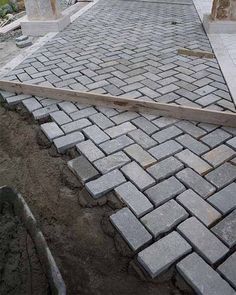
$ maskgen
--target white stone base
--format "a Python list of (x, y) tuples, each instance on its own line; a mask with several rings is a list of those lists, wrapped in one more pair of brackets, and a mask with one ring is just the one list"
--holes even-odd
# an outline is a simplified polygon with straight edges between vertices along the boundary
[(203, 24), (205, 31), (209, 34), (235, 34), (236, 32), (236, 21), (224, 21), (218, 20), (214, 21), (210, 19), (210, 15), (206, 14), (204, 14), (203, 19)]
[(42, 36), (50, 32), (57, 32), (61, 31), (69, 25), (71, 21), (70, 20), (70, 16), (68, 15), (64, 15), (59, 19), (55, 20), (41, 21), (30, 21), (28, 20), (21, 22), (21, 27), (23, 35), (30, 36)]

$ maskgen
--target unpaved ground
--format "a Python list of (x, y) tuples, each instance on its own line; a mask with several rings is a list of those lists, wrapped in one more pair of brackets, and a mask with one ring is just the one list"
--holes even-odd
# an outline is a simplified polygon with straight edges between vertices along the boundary
[(39, 223), (51, 250), (59, 266), (68, 289), (68, 294), (106, 295), (159, 295), (193, 294), (191, 290), (179, 279), (175, 277), (170, 280), (165, 275), (160, 282), (153, 283), (142, 280), (129, 264), (131, 253), (121, 238), (117, 235), (108, 221), (107, 214), (111, 213), (119, 205), (111, 195), (108, 202), (101, 207), (92, 202), (86, 202), (86, 193), (78, 181), (70, 175), (65, 163), (71, 156), (58, 157), (53, 148), (45, 148), (43, 139), (37, 135), (39, 128), (37, 124), (33, 124), (32, 120), (13, 111), (8, 111), (0, 106), (0, 185), (7, 185), (15, 187), (25, 198)]

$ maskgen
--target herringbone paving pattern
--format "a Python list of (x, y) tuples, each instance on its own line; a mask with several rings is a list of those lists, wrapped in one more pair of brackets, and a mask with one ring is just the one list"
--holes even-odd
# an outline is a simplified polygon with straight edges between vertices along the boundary
[[(195, 122), (183, 121), (151, 115), (59, 101), (52, 99), (2, 93), (7, 103), (11, 105), (22, 103), (32, 114), (35, 119), (48, 119), (52, 121), (41, 125), (43, 132), (62, 154), (70, 147), (76, 146), (80, 156), (70, 161), (68, 165), (84, 184), (92, 196), (96, 199), (113, 190), (126, 206), (111, 216), (111, 221), (136, 254), (139, 264), (152, 277), (156, 277), (176, 262), (178, 271), (199, 294), (234, 294), (236, 285), (234, 269), (235, 262), (236, 228), (235, 210), (236, 206), (236, 129)], [(150, 99), (224, 110), (235, 110), (216, 60), (201, 59), (178, 56), (175, 51), (180, 47), (205, 50), (211, 50), (209, 43), (202, 29), (193, 6), (125, 1), (107, 1), (103, 0), (82, 16), (66, 30), (12, 72), (8, 78), (75, 89)]]

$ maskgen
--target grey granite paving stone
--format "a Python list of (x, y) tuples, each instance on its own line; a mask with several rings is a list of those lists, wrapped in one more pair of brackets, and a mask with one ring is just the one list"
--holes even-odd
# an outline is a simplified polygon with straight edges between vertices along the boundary
[(20, 95), (16, 95), (8, 97), (6, 97), (6, 102), (10, 105), (14, 105), (19, 103), (25, 99), (31, 98), (33, 97), (29, 95), (25, 95), (21, 94)]
[(144, 168), (146, 168), (157, 162), (157, 160), (153, 157), (139, 145), (138, 144), (134, 144), (125, 148), (124, 150), (128, 156), (137, 162)]
[(173, 175), (178, 172), (185, 167), (184, 166), (180, 161), (179, 161), (173, 157), (172, 156), (168, 158), (159, 162), (158, 163), (153, 165), (147, 169), (147, 172), (151, 174), (158, 182)]
[(162, 128), (167, 127), (170, 125), (174, 124), (174, 123), (178, 122), (178, 120), (174, 118), (164, 117), (160, 117), (153, 121), (153, 123), (157, 126), (162, 129)]
[(111, 138), (115, 138), (121, 135), (127, 134), (129, 132), (137, 128), (133, 125), (133, 124), (129, 122), (124, 122), (126, 123), (123, 123), (119, 125), (106, 129), (105, 131)]
[(76, 121), (70, 122), (61, 126), (62, 130), (66, 133), (70, 133), (74, 131), (80, 131), (84, 128), (89, 126), (93, 124), (87, 119), (85, 118), (77, 120)]
[(165, 180), (146, 190), (145, 193), (152, 202), (156, 207), (161, 205), (169, 200), (173, 198), (177, 195), (183, 192), (185, 189), (184, 185), (180, 182), (173, 176)]
[(126, 112), (122, 112), (122, 113), (117, 115), (110, 118), (113, 122), (117, 124), (117, 125), (125, 122), (130, 121), (133, 119), (138, 117), (140, 115), (134, 112), (130, 112), (128, 111)]
[(89, 107), (84, 109), (71, 113), (70, 115), (73, 120), (76, 120), (84, 118), (94, 114), (97, 113), (96, 109), (94, 107)]
[(234, 181), (236, 178), (236, 166), (227, 162), (223, 164), (211, 172), (206, 175), (205, 178), (210, 182), (215, 185), (218, 189), (220, 189)]
[(233, 295), (236, 293), (231, 286), (212, 268), (198, 255), (196, 253), (192, 253), (182, 260), (177, 264), (177, 270), (191, 287), (195, 290), (196, 294), (203, 295)]
[(134, 184), (142, 191), (155, 184), (155, 180), (141, 167), (135, 162), (134, 161), (122, 167), (121, 170), (130, 181)]
[(149, 135), (150, 135), (157, 131), (158, 129), (156, 125), (155, 125), (151, 122), (145, 118), (141, 116), (137, 118), (133, 120), (132, 119), (132, 123), (143, 131)]
[(82, 154), (91, 162), (92, 162), (101, 158), (105, 157), (105, 154), (99, 149), (97, 145), (95, 145), (91, 140), (87, 140), (77, 144), (76, 146), (78, 151)]
[(225, 260), (217, 269), (217, 271), (233, 286), (236, 290), (236, 274), (235, 270), (236, 262), (236, 252), (235, 252)]
[(227, 246), (231, 248), (236, 245), (236, 210), (235, 210), (232, 212), (218, 223), (212, 228), (212, 230)]
[(175, 157), (185, 164), (187, 166), (191, 168), (201, 175), (205, 175), (207, 173), (212, 170), (212, 166), (210, 166), (207, 162), (203, 160), (199, 157), (187, 149), (186, 149), (176, 154)]
[(84, 140), (84, 136), (81, 132), (77, 131), (60, 137), (53, 140), (54, 143), (56, 147), (58, 152), (60, 153), (64, 153), (67, 149), (71, 148), (77, 144), (78, 143)]
[(236, 137), (233, 137), (233, 138), (227, 141), (226, 143), (231, 147), (236, 150)]
[(130, 137), (141, 146), (145, 149), (151, 148), (152, 147), (158, 144), (157, 143), (157, 142), (140, 129), (136, 129), (128, 133), (129, 138)]
[(48, 122), (50, 123), (45, 123), (41, 125), (41, 128), (43, 132), (51, 142), (56, 138), (64, 135), (64, 133), (63, 132), (55, 122)]
[(182, 206), (194, 216), (197, 218), (204, 224), (208, 227), (210, 226), (222, 216), (220, 212), (219, 212), (207, 202), (197, 194), (193, 191), (189, 189), (178, 196), (176, 199)]
[(73, 120), (63, 111), (57, 111), (49, 114), (53, 121), (55, 121), (58, 125), (62, 125), (70, 122)]
[(119, 168), (130, 162), (131, 160), (124, 152), (120, 151), (115, 153), (97, 160), (93, 163), (98, 170), (103, 174), (105, 174), (117, 168)]
[(118, 197), (126, 204), (135, 215), (139, 218), (153, 209), (153, 205), (152, 204), (143, 193), (138, 190), (135, 185), (134, 186), (131, 182), (127, 182), (115, 188), (115, 192)]
[(191, 217), (183, 222), (177, 227), (177, 231), (180, 232), (183, 237), (192, 245), (196, 252), (198, 252), (209, 264), (213, 265), (221, 259), (228, 253), (229, 249), (206, 227), (199, 221), (195, 217)]
[(176, 138), (175, 140), (183, 146), (191, 151), (197, 155), (200, 156), (210, 150), (210, 148), (206, 145), (199, 141), (187, 134), (185, 134)]
[(133, 251), (137, 251), (138, 249), (146, 244), (152, 240), (152, 236), (151, 235), (145, 228), (142, 224), (128, 208), (124, 208), (109, 217), (112, 223), (126, 241)]
[(170, 231), (172, 229), (178, 224), (182, 221), (186, 219), (188, 216), (188, 214), (183, 207), (179, 205), (176, 201), (172, 200), (170, 200), (151, 212), (147, 214), (143, 217), (142, 216), (141, 221), (144, 225), (152, 234), (157, 239), (160, 235)]
[(166, 270), (179, 259), (183, 256), (191, 252), (191, 246), (187, 243), (185, 239), (180, 236), (175, 230), (173, 232), (164, 237), (142, 251), (138, 255), (138, 261), (142, 266), (149, 274), (153, 278), (157, 277), (161, 273)]
[(112, 190), (116, 187), (120, 185), (125, 182), (126, 182), (126, 180), (122, 173), (118, 170), (114, 170), (110, 172), (104, 175), (103, 175), (96, 179), (87, 183), (85, 185), (87, 189), (95, 199), (96, 199), (102, 196), (106, 193)]
[(191, 169), (189, 168), (187, 168), (177, 173), (176, 176), (183, 184), (194, 191), (198, 194), (205, 199), (206, 198), (213, 194), (216, 190), (216, 188), (202, 177), (197, 173)]
[(105, 153), (109, 155), (110, 154), (119, 151), (135, 142), (127, 136), (126, 135), (122, 135), (122, 136), (116, 138), (105, 142), (98, 146), (105, 152)]
[(51, 106), (44, 107), (36, 110), (32, 112), (33, 116), (35, 120), (38, 120), (49, 117), (49, 114), (52, 112), (57, 111), (59, 110), (57, 106), (58, 105), (49, 105)]
[(110, 139), (109, 136), (96, 125), (92, 125), (92, 126), (87, 127), (84, 129), (83, 130), (84, 134), (96, 144), (100, 144)]
[(108, 118), (103, 114), (101, 113), (97, 113), (89, 117), (92, 122), (97, 125), (102, 129), (104, 129), (114, 126), (114, 123)]
[(159, 143), (162, 143), (173, 138), (174, 138), (183, 133), (183, 131), (175, 126), (169, 126), (171, 127), (167, 127), (167, 128), (157, 132), (151, 136)]
[(227, 214), (227, 213), (236, 208), (236, 199), (235, 195), (236, 189), (236, 183), (231, 183), (231, 184), (227, 186), (207, 199), (208, 202), (210, 203), (223, 214)]
[(36, 110), (41, 108), (43, 106), (36, 100), (38, 99), (36, 99), (32, 97), (33, 98), (29, 98), (22, 101), (22, 102), (26, 109), (30, 112), (32, 112)]
[(148, 150), (150, 154), (154, 156), (159, 161), (173, 155), (178, 152), (180, 152), (183, 148), (182, 146), (175, 141), (174, 140), (170, 140), (166, 142), (165, 142), (154, 147)]
[(99, 173), (89, 161), (83, 156), (80, 156), (72, 160), (68, 161), (67, 165), (76, 176), (80, 179), (82, 183), (84, 183), (99, 176)]
[(72, 102), (66, 101), (59, 103), (58, 105), (62, 111), (66, 112), (68, 114), (72, 113), (79, 110), (77, 108)]
[(217, 167), (223, 163), (231, 159), (235, 154), (236, 156), (236, 151), (235, 151), (226, 145), (223, 144), (213, 149), (202, 156), (202, 158), (212, 165), (213, 167)]
[(202, 129), (188, 121), (180, 121), (175, 124), (175, 125), (190, 135), (197, 139), (198, 139), (207, 133), (206, 132), (206, 131)]
[(202, 143), (203, 142), (212, 148), (213, 148), (221, 144), (225, 141), (231, 137), (231, 135), (225, 131), (219, 128), (209, 133), (201, 138)]

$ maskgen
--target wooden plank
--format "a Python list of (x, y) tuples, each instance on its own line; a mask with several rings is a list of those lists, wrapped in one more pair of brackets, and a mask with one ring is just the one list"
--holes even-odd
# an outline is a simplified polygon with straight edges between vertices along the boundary
[(124, 98), (107, 95), (95, 94), (94, 93), (82, 92), (66, 89), (49, 87), (2, 80), (0, 80), (0, 89), (6, 91), (19, 94), (26, 94), (36, 96), (57, 99), (63, 101), (81, 102), (80, 103), (111, 108), (121, 109), (125, 110), (151, 114), (160, 116), (173, 117), (179, 119), (190, 120), (207, 123), (232, 127), (236, 127), (236, 113), (228, 112), (222, 112), (211, 110), (194, 108), (185, 106), (180, 106), (169, 104), (153, 102), (148, 102), (144, 100)]
[(181, 55), (192, 56), (198, 57), (201, 58), (214, 58), (215, 56), (214, 54), (210, 52), (202, 51), (191, 50), (183, 48), (184, 49), (178, 49), (177, 53)]

